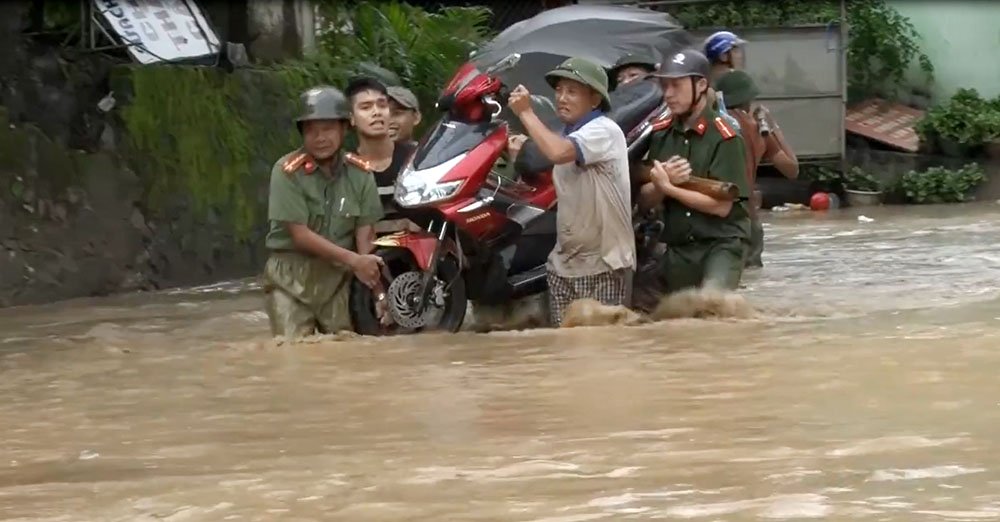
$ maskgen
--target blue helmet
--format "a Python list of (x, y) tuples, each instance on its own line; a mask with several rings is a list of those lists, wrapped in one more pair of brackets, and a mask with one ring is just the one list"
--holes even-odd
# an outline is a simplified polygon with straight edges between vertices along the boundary
[(719, 59), (719, 57), (733, 48), (746, 43), (746, 41), (742, 39), (735, 34), (729, 31), (719, 31), (709, 36), (705, 41), (704, 47), (705, 55), (710, 61), (715, 62)]

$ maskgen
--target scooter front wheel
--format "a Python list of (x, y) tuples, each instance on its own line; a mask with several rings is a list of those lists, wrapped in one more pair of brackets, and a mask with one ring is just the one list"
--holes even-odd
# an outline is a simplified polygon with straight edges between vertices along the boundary
[(437, 263), (435, 273), (431, 279), (428, 301), (423, 311), (418, 311), (415, 305), (421, 288), (424, 274), (409, 251), (399, 248), (381, 248), (372, 253), (384, 259), (383, 284), (386, 295), (385, 312), (391, 316), (390, 326), (383, 325), (376, 312), (375, 297), (370, 289), (355, 278), (352, 282), (349, 308), (355, 331), (363, 335), (379, 336), (408, 334), (429, 331), (443, 331), (456, 332), (460, 330), (465, 318), (467, 307), (465, 284), (456, 259), (448, 254)]

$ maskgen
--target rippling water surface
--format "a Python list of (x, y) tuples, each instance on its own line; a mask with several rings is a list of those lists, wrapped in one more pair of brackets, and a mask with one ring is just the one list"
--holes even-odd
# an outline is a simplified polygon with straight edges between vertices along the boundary
[(453, 521), (724, 520), (998, 520), (1000, 508), (1000, 206), (864, 210), (874, 222), (858, 222), (857, 213), (773, 215), (767, 225), (766, 268), (748, 275), (744, 292), (764, 317), (738, 321), (681, 320), (629, 328), (591, 328), (323, 341), (275, 348), (269, 340), (257, 290), (242, 282), (156, 294), (123, 296), (0, 311), (0, 520), (84, 521), (359, 520)]

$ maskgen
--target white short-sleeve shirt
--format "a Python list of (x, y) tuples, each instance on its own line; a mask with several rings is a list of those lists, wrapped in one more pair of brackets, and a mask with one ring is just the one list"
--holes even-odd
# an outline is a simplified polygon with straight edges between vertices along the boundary
[(631, 192), (626, 140), (622, 130), (608, 117), (601, 114), (567, 136), (576, 146), (576, 160), (553, 167), (553, 177), (558, 199), (557, 216), (558, 231), (556, 246), (548, 258), (548, 269), (563, 277), (582, 277), (622, 269), (635, 269), (636, 259), (634, 235), (631, 217)]

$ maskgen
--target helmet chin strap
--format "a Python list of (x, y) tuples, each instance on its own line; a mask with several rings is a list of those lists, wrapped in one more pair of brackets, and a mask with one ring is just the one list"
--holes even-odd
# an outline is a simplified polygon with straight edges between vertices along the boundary
[(698, 92), (697, 87), (698, 76), (691, 76), (690, 78), (692, 89), (691, 103), (688, 110), (677, 116), (683, 121), (689, 119), (700, 101), (702, 100), (704, 93)]

